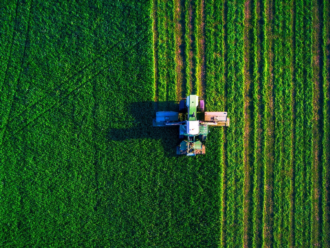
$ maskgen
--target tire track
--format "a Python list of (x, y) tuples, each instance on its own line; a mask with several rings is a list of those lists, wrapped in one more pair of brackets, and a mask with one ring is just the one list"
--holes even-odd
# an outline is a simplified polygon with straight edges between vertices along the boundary
[[(18, 133), (37, 120), (50, 110), (54, 108), (58, 108), (64, 104), (64, 102), (60, 103), (63, 99), (67, 99), (70, 95), (78, 91), (79, 89), (99, 75), (102, 74), (103, 70), (112, 66), (108, 64), (101, 69), (100, 69), (91, 76), (90, 75), (88, 80), (72, 89), (63, 90), (63, 93), (61, 93), (61, 97), (56, 100), (55, 98), (55, 103), (54, 103), (45, 109), (41, 107), (41, 110), (44, 109), (41, 113), (31, 120), (27, 119), (23, 119), (20, 123), (27, 123), (24, 125), (18, 125), (15, 127), (16, 131), (10, 130), (12, 134), (11, 137), (16, 135)], [(141, 42), (145, 40), (148, 36), (146, 34), (143, 38), (133, 45), (121, 55), (123, 56), (129, 54), (130, 50), (136, 46)], [(118, 60), (121, 56), (116, 58), (113, 62), (114, 62)], [(9, 139), (9, 137), (5, 140), (5, 141)]]
[[(10, 68), (8, 64), (13, 63), (12, 69), (13, 71), (11, 76), (7, 85), (3, 84), (8, 88), (4, 91), (2, 87), (2, 92), (8, 92), (6, 96), (4, 97), (2, 107), (5, 111), (2, 117), (2, 121), (0, 135), (0, 146), (3, 142), (3, 138), (8, 126), (8, 120), (11, 113), (15, 94), (16, 94), (17, 86), (19, 82), (19, 78), (23, 70), (17, 66), (15, 67), (15, 63), (19, 63), (22, 66), (24, 62), (24, 57), (26, 50), (26, 44), (28, 37), (29, 26), (30, 18), (30, 13), (32, 0), (31, 0), (30, 5), (24, 6), (22, 4), (22, 10), (18, 10), (18, 6), (17, 4), (16, 15), (17, 16), (19, 11), (23, 12), (26, 7), (30, 6), (27, 19), (28, 19), (26, 26), (24, 26), (24, 15), (21, 15), (21, 22), (16, 22), (15, 26), (17, 30), (13, 36), (13, 46), (18, 43), (17, 53), (14, 57), (11, 56), (7, 66), (6, 76), (4, 82), (5, 84)], [(21, 46), (22, 43), (24, 43), (24, 48), (22, 49)], [(14, 49), (12, 46), (12, 50), (11, 55)], [(18, 77), (15, 76), (18, 72)], [(20, 50), (22, 50), (20, 54)]]
[[(117, 48), (118, 49), (121, 47), (125, 47), (129, 44), (125, 44), (125, 39), (122, 39), (108, 49), (106, 52), (99, 56), (90, 63), (82, 68), (78, 71), (72, 75), (66, 80), (62, 83), (53, 89), (46, 92), (45, 96), (26, 107), (26, 109), (22, 111), (22, 112), (10, 119), (9, 120), (7, 124), (7, 127), (16, 122), (18, 122), (25, 119), (24, 116), (29, 116), (32, 114), (28, 111), (33, 111), (38, 112), (42, 111), (43, 106), (47, 105), (50, 101), (49, 98), (57, 98), (64, 94), (61, 92), (65, 92), (68, 91), (67, 87), (71, 87), (75, 85), (68, 85), (67, 83), (70, 81), (74, 81), (77, 77), (81, 77), (81, 74), (89, 74), (85, 71), (91, 69), (90, 67), (94, 66), (95, 64), (100, 63), (100, 61), (109, 52), (112, 51)], [(146, 33), (145, 31), (141, 31), (139, 35), (138, 36), (144, 33)]]

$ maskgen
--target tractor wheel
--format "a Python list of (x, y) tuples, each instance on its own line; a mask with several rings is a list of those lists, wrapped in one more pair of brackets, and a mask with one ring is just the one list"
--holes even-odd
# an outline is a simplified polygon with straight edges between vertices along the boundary
[(183, 99), (182, 99), (179, 104), (179, 112), (181, 113), (185, 113), (187, 110), (186, 105), (186, 101)]
[(204, 100), (200, 100), (199, 103), (199, 108), (200, 112), (204, 113), (205, 111), (205, 105)]

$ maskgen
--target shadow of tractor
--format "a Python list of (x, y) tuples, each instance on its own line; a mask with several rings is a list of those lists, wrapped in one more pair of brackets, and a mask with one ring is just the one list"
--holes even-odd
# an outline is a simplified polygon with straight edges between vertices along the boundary
[(115, 121), (111, 123), (109, 128), (107, 132), (107, 139), (113, 141), (122, 141), (136, 139), (156, 139), (161, 140), (164, 150), (168, 156), (176, 156), (176, 146), (180, 143), (179, 136), (179, 126), (159, 127), (153, 127), (152, 123), (154, 118), (157, 111), (174, 111), (178, 112), (179, 108), (179, 102), (175, 101), (157, 102), (147, 101), (149, 102), (136, 102), (129, 104), (127, 111), (130, 113), (126, 116), (130, 116), (134, 118), (129, 120), (125, 120)]

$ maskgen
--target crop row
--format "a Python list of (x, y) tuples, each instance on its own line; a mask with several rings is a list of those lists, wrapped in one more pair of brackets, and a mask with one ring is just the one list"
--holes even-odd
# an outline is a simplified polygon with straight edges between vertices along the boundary
[(292, 197), (291, 193), (292, 187), (292, 175), (291, 171), (292, 165), (292, 150), (293, 142), (292, 144), (293, 127), (292, 104), (292, 71), (291, 66), (293, 57), (292, 46), (292, 0), (291, 0), (284, 4), (283, 27), (283, 48), (284, 52), (283, 71), (284, 103), (290, 103), (288, 104), (284, 104), (283, 109), (283, 172), (282, 213), (283, 213), (282, 220), (282, 241), (283, 246), (291, 246), (292, 242), (291, 240), (292, 230), (291, 216), (292, 206)]
[(304, 160), (304, 93), (304, 74), (303, 76), (304, 67), (303, 58), (304, 48), (303, 44), (304, 40), (304, 31), (303, 27), (304, 23), (303, 14), (303, 2), (298, 0), (295, 4), (296, 15), (295, 16), (296, 20), (295, 33), (295, 71), (294, 75), (295, 91), (295, 124), (295, 132), (294, 155), (294, 165), (295, 181), (294, 185), (295, 198), (294, 196), (295, 204), (294, 216), (295, 236), (295, 246), (302, 247), (304, 243), (303, 240), (303, 236), (305, 231), (304, 222), (304, 169), (305, 165)]

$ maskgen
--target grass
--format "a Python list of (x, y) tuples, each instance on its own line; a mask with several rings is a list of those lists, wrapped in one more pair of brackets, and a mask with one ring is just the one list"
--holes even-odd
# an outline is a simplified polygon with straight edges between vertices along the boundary
[[(251, 3), (241, 0), (186, 0), (146, 1), (126, 0), (113, 2), (101, 0), (72, 3), (31, 0), (22, 2), (4, 1), (0, 6), (0, 247), (230, 247), (280, 247), (321, 245), (326, 248), (329, 243), (329, 188), (327, 183), (329, 175), (329, 6), (328, 1), (256, 0)], [(222, 128), (211, 127), (206, 143), (206, 155), (194, 157), (175, 157), (175, 147), (179, 141), (177, 128), (152, 128), (151, 123), (156, 109), (163, 110), (175, 108), (174, 101), (191, 92), (203, 92), (207, 111), (227, 111), (231, 122), (230, 127)], [(314, 33), (312, 4), (320, 10), (320, 30)], [(246, 129), (244, 120), (250, 116), (253, 118)], [(252, 84), (246, 91), (246, 82)]]

